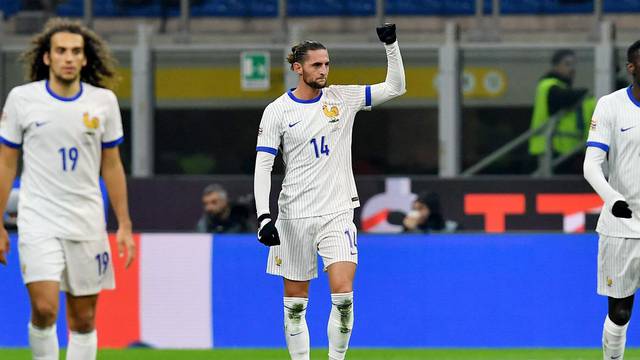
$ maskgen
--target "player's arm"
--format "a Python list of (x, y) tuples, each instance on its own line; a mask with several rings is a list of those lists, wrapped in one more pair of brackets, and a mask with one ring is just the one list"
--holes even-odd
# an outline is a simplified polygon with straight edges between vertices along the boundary
[(269, 203), (271, 184), (271, 174), (274, 162), (278, 152), (280, 133), (277, 114), (269, 105), (265, 110), (259, 128), (256, 152), (256, 161), (254, 173), (254, 195), (259, 229), (258, 230), (258, 240), (266, 246), (280, 245), (279, 235), (272, 219)]
[(18, 164), (19, 150), (5, 145), (0, 145), (0, 263), (7, 265), (7, 259), (6, 257), (10, 249), (8, 234), (4, 227), (4, 220), (2, 215), (5, 211), (7, 202), (17, 170)]
[(8, 199), (18, 167), (19, 151), (21, 147), (23, 139), (23, 130), (20, 124), (20, 120), (21, 116), (20, 112), (22, 99), (14, 88), (8, 95), (2, 112), (0, 115), (0, 263), (7, 264), (7, 254), (9, 250), (9, 241), (8, 234), (4, 227), (4, 221), (3, 217)]
[(592, 120), (583, 168), (584, 177), (603, 200), (606, 208), (610, 210), (614, 216), (624, 218), (631, 218), (631, 211), (623, 195), (611, 187), (604, 175), (602, 168), (603, 163), (605, 162), (611, 140), (611, 131), (614, 119), (611, 114), (610, 109), (606, 98), (601, 98), (597, 105)]
[(402, 58), (396, 37), (396, 29), (395, 24), (387, 24), (376, 28), (379, 38), (384, 44), (387, 56), (387, 72), (385, 82), (376, 84), (370, 86), (371, 105), (376, 106), (401, 95), (406, 92), (406, 88), (405, 75)]
[(129, 214), (126, 183), (126, 179), (118, 147), (115, 146), (102, 149), (102, 156), (101, 173), (107, 189), (109, 197), (111, 203), (118, 222), (117, 241), (119, 256), (123, 258), (126, 249), (126, 267), (129, 267), (135, 258), (135, 245), (132, 234), (132, 223)]

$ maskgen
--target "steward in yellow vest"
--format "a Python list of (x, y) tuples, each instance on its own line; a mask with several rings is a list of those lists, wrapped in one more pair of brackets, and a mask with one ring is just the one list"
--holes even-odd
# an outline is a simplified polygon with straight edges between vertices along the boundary
[[(531, 124), (531, 128), (535, 129), (545, 125), (550, 118), (557, 113), (564, 112), (558, 122), (552, 139), (553, 151), (558, 154), (568, 154), (585, 139), (588, 133), (588, 128), (595, 105), (595, 99), (591, 97), (585, 97), (587, 89), (581, 88), (573, 89), (572, 85), (575, 75), (576, 56), (572, 50), (565, 49), (556, 51), (552, 58), (552, 70), (540, 79), (536, 88), (535, 100)], [(538, 156), (545, 152), (546, 144), (545, 135), (541, 133), (530, 138), (529, 145), (529, 154)]]

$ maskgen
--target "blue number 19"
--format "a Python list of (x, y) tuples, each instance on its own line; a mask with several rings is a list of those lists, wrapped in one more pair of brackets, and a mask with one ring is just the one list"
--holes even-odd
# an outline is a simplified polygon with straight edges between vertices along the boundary
[(74, 171), (76, 167), (78, 158), (78, 150), (76, 147), (72, 147), (67, 150), (67, 149), (63, 147), (58, 150), (61, 155), (62, 159), (62, 165), (63, 171), (67, 172), (67, 156), (72, 163), (71, 166), (71, 171)]
[(312, 145), (313, 143), (316, 158), (319, 158), (321, 154), (327, 155), (328, 157), (329, 153), (329, 148), (327, 144), (325, 144), (325, 136), (321, 137), (320, 145), (320, 149), (318, 149), (318, 146), (317, 141), (314, 137), (310, 142)]
[(109, 262), (109, 252), (105, 252), (101, 254), (97, 254), (95, 258), (97, 262), (98, 268), (98, 275), (101, 275), (100, 276), (105, 274), (108, 268)]

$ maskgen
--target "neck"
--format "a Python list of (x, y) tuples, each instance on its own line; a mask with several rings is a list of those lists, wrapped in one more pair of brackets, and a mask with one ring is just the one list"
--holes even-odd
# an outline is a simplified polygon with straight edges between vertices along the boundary
[(300, 81), (297, 86), (293, 93), (296, 98), (303, 100), (310, 100), (315, 98), (320, 94), (321, 90), (322, 89), (316, 89), (312, 88), (302, 81)]
[(71, 82), (65, 82), (61, 81), (54, 76), (50, 76), (48, 83), (49, 88), (57, 95), (61, 97), (68, 98), (72, 97), (78, 94), (80, 90), (80, 80), (79, 78)]
[(633, 81), (632, 84), (632, 93), (634, 97), (638, 100), (640, 100), (640, 84), (637, 83), (639, 82)]

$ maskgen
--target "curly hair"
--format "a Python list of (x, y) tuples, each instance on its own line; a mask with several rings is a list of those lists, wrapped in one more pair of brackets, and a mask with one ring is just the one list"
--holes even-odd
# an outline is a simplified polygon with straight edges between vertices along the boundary
[(49, 66), (45, 64), (43, 58), (45, 53), (51, 52), (51, 37), (57, 33), (63, 32), (77, 34), (81, 35), (84, 40), (84, 51), (87, 61), (87, 65), (82, 68), (80, 74), (81, 81), (103, 88), (112, 88), (116, 86), (118, 80), (115, 68), (117, 63), (104, 40), (93, 31), (79, 22), (61, 18), (53, 18), (46, 23), (43, 31), (32, 38), (30, 48), (21, 55), (21, 59), (25, 66), (26, 77), (32, 81), (38, 81), (49, 78)]

